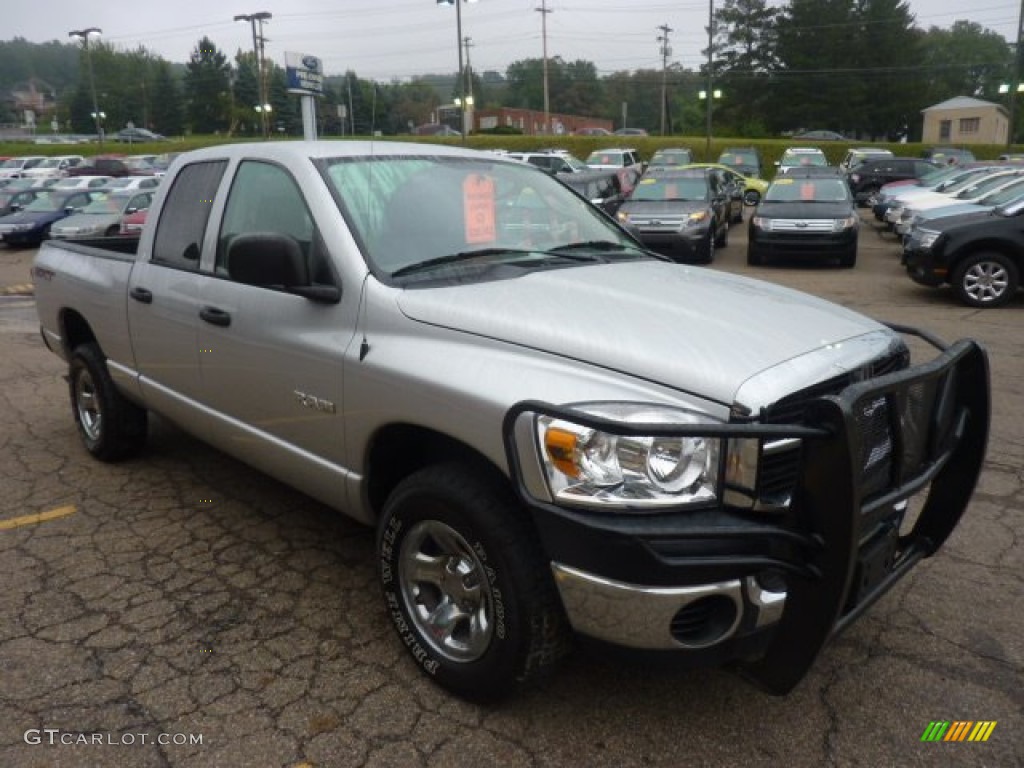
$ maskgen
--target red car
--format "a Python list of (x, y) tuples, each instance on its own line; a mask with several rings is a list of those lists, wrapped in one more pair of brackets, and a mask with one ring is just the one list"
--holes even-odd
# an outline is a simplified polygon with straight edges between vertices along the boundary
[(142, 209), (130, 214), (124, 216), (121, 220), (118, 233), (122, 236), (128, 236), (137, 237), (141, 235), (143, 227), (149, 209)]

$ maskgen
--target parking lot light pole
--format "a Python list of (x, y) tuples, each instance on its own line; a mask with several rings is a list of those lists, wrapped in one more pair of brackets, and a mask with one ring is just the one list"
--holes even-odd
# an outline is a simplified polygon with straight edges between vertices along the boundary
[[(272, 14), (268, 12), (258, 12), (253, 14), (239, 14), (234, 16), (234, 21), (245, 21), (250, 23), (252, 28), (254, 58), (257, 71), (258, 97), (261, 106), (256, 108), (261, 118), (261, 133), (264, 138), (268, 137), (269, 129), (267, 103), (266, 84), (264, 58), (264, 44), (266, 40), (262, 33), (263, 22), (272, 18)], [(257, 22), (259, 26), (259, 34), (257, 34)]]
[(95, 27), (90, 27), (79, 30), (73, 30), (68, 33), (70, 37), (81, 39), (83, 44), (83, 48), (85, 52), (93, 107), (92, 112), (97, 133), (97, 136), (101, 149), (103, 144), (103, 134), (101, 124), (101, 111), (99, 110), (93, 68), (91, 60), (91, 55), (88, 42), (90, 34), (102, 35), (102, 30)]

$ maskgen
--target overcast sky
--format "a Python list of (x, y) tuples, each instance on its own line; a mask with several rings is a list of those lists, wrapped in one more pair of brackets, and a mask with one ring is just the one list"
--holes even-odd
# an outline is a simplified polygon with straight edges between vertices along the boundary
[[(249, 24), (232, 20), (235, 15), (267, 11), (274, 16), (265, 26), (268, 57), (283, 65), (284, 51), (307, 53), (322, 57), (327, 74), (340, 74), (350, 69), (363, 78), (387, 80), (431, 72), (454, 72), (458, 66), (456, 7), (436, 4), (436, 0), (138, 0), (133, 3), (73, 0), (4, 0), (0, 16), (0, 40), (21, 36), (31, 41), (66, 40), (68, 30), (101, 27), (105, 41), (130, 49), (140, 44), (172, 61), (186, 62), (199, 39), (205, 34), (231, 58), (239, 48), (252, 50), (252, 36)], [(481, 0), (461, 5), (462, 35), (471, 38), (470, 59), (474, 71), (495, 70), (503, 73), (511, 61), (542, 56), (542, 16), (546, 18), (548, 56), (594, 61), (600, 72), (661, 67), (657, 26), (670, 26), (671, 61), (694, 70), (701, 62), (700, 50), (706, 46), (708, 0)], [(972, 0), (977, 7), (969, 8), (967, 0), (910, 0), (919, 27), (948, 27), (957, 19), (967, 19), (1015, 40), (1020, 6), (1016, 0)], [(550, 13), (537, 12), (544, 2)]]

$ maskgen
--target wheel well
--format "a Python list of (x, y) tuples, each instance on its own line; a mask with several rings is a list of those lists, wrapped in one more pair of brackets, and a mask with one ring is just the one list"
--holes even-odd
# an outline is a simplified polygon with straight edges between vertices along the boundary
[(71, 353), (79, 345), (96, 341), (96, 337), (87, 321), (77, 311), (66, 309), (61, 311), (60, 322), (64, 347), (69, 357)]
[(397, 424), (384, 427), (375, 435), (367, 455), (366, 468), (366, 490), (370, 507), (379, 514), (386, 500), (393, 489), (400, 481), (412, 473), (429, 465), (451, 461), (465, 462), (479, 470), (500, 476), (507, 486), (505, 476), (493, 462), (475, 449), (449, 436), (427, 428), (405, 424)]
[(952, 280), (954, 274), (964, 261), (975, 256), (988, 253), (992, 253), (1002, 255), (1014, 263), (1019, 269), (1024, 267), (1024, 259), (1020, 258), (1018, 251), (1014, 246), (1001, 241), (981, 241), (972, 243), (970, 249), (957, 253), (951, 261), (951, 265), (949, 269), (949, 279)]

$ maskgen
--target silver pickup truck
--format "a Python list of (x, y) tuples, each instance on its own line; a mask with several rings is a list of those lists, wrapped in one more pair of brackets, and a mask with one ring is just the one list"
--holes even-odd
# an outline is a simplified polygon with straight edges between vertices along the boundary
[[(946, 344), (913, 329), (889, 327), (808, 295), (727, 274), (671, 263), (647, 251), (616, 223), (546, 173), (499, 156), (453, 148), (393, 143), (278, 143), (220, 146), (179, 157), (158, 193), (140, 241), (44, 243), (34, 266), (38, 310), (46, 346), (68, 362), (72, 413), (86, 450), (102, 461), (121, 459), (143, 449), (150, 410), (222, 450), (375, 528), (384, 607), (413, 660), (439, 684), (467, 698), (492, 699), (544, 678), (576, 638), (700, 664), (734, 663), (767, 691), (786, 694), (804, 676), (824, 644), (946, 540), (968, 505), (986, 452), (990, 409), (987, 357), (972, 340)], [(935, 349), (911, 363), (909, 348)]]

